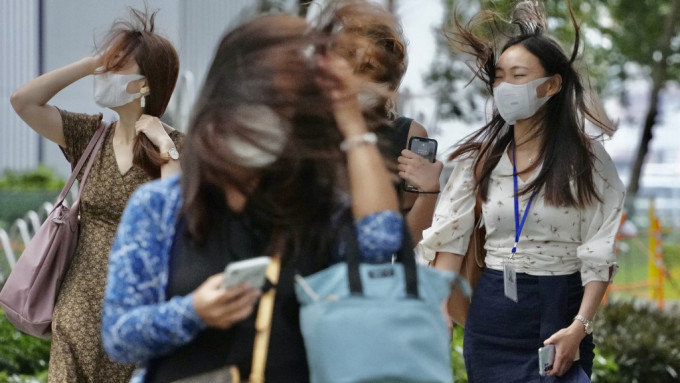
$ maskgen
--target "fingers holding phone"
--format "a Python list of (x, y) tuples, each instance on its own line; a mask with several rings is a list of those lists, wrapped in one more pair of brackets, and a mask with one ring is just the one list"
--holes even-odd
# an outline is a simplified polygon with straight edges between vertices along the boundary
[(398, 159), (398, 164), (399, 176), (404, 180), (403, 189), (409, 192), (438, 192), (440, 187), (439, 178), (444, 165), (436, 159), (437, 145), (437, 141), (433, 139), (422, 137), (414, 136), (409, 139), (409, 149), (402, 150), (401, 155)]
[(260, 290), (244, 283), (226, 289), (222, 287), (225, 277), (224, 272), (211, 276), (194, 291), (193, 302), (194, 309), (201, 319), (209, 326), (225, 329), (230, 327), (234, 324), (245, 319), (253, 313), (254, 305), (261, 294)]

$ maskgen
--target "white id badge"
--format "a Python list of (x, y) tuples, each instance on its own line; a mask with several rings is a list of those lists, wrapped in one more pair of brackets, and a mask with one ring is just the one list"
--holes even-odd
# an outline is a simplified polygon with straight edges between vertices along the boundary
[(516, 272), (513, 266), (508, 263), (504, 263), (503, 275), (504, 279), (504, 288), (505, 296), (515, 302), (518, 302), (517, 287)]

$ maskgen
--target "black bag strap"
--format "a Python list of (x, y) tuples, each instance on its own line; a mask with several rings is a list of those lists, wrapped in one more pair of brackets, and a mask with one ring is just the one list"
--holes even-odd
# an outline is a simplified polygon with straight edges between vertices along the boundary
[[(407, 297), (415, 299), (419, 298), (417, 268), (410, 234), (404, 222), (402, 233), (402, 243), (400, 248), (396, 254), (396, 261), (401, 263), (404, 267), (404, 273), (406, 292)], [(346, 260), (348, 271), (348, 279), (350, 294), (355, 295), (364, 295), (363, 290), (363, 286), (359, 269), (360, 261), (360, 251), (357, 239), (354, 225), (346, 225), (342, 237), (346, 240), (347, 248), (347, 255)]]

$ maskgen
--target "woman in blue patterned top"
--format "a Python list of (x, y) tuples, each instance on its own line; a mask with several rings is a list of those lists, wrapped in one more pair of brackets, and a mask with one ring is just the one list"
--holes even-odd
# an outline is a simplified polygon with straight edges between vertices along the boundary
[(356, 233), (365, 262), (385, 262), (400, 247), (402, 226), (396, 195), (372, 131), (388, 127), (384, 122), (364, 120), (357, 96), (359, 86), (348, 63), (326, 50), (333, 38), (309, 28), (305, 21), (295, 16), (263, 16), (238, 27), (223, 37), (194, 110), (182, 156), (183, 175), (145, 185), (134, 194), (125, 210), (111, 254), (103, 317), (103, 342), (108, 354), (117, 361), (142, 365), (132, 380), (140, 382), (178, 381), (212, 374), (219, 375), (229, 365), (236, 365), (242, 377), (249, 374), (254, 335), (254, 307), (261, 292), (245, 284), (224, 290), (221, 286), (226, 263), (272, 253), (273, 237), (283, 237), (282, 269), (276, 295), (266, 375), (267, 382), (308, 381), (307, 363), (298, 320), (298, 305), (293, 292), (293, 273), (310, 274), (344, 257), (344, 239), (339, 233)]

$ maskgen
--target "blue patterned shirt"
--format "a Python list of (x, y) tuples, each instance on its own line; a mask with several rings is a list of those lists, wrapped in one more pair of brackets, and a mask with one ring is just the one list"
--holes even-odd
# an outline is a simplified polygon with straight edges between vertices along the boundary
[[(142, 366), (153, 358), (169, 353), (175, 349), (192, 341), (206, 325), (195, 312), (192, 302), (193, 294), (166, 299), (165, 292), (168, 281), (169, 256), (175, 232), (176, 221), (181, 205), (181, 189), (178, 175), (145, 184), (134, 193), (126, 207), (111, 252), (103, 311), (102, 334), (104, 348), (113, 359), (125, 363), (136, 363)], [(388, 262), (401, 245), (403, 220), (397, 212), (384, 211), (367, 216), (355, 223), (359, 245), (363, 261), (373, 263)], [(142, 382), (145, 371), (143, 367), (137, 371), (130, 382)], [(345, 208), (350, 208), (346, 197), (341, 205)], [(340, 261), (337, 255), (332, 260)]]

